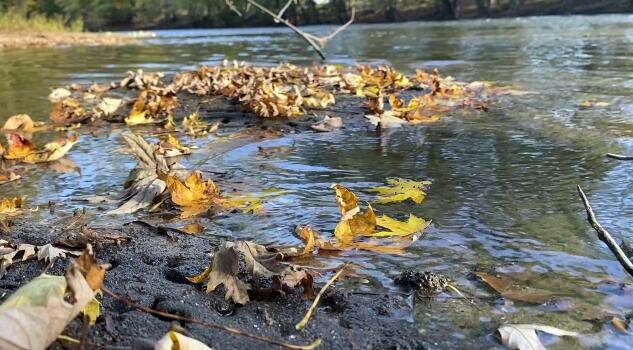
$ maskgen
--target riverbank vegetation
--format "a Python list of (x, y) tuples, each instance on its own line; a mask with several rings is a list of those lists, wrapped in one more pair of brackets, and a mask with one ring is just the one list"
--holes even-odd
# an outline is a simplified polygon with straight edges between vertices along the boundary
[[(80, 29), (91, 31), (169, 28), (212, 28), (225, 27), (268, 26), (277, 24), (270, 16), (254, 11), (248, 11), (243, 18), (236, 16), (221, 0), (186, 0), (164, 1), (135, 0), (129, 1), (89, 0), (34, 0), (30, 1), (0, 0), (0, 14), (11, 21), (4, 21), (10, 30), (13, 22), (19, 27), (26, 23), (36, 24), (41, 30)], [(633, 12), (633, 4), (626, 0), (591, 1), (527, 0), (391, 0), (387, 1), (369, 0), (331, 0), (325, 1), (299, 0), (286, 12), (286, 18), (294, 24), (303, 25), (346, 22), (350, 17), (352, 8), (357, 9), (357, 23), (410, 21), (415, 20), (435, 20), (469, 18), (567, 14), (577, 13), (582, 14)], [(272, 9), (280, 9), (286, 1), (274, 0), (261, 0), (260, 4)], [(245, 1), (236, 1), (240, 5)]]

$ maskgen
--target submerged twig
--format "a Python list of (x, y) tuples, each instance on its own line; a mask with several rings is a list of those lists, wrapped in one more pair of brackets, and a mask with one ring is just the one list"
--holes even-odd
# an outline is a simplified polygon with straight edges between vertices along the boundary
[(156, 310), (137, 304), (103, 286), (101, 288), (103, 292), (116, 300), (147, 313), (167, 318), (201, 325), (206, 327), (218, 329), (238, 336), (241, 336), (290, 349), (305, 350), (313, 350), (321, 344), (321, 339), (316, 340), (310, 344), (306, 345), (296, 345), (245, 332), (239, 329), (201, 320), (186, 317), (161, 311)]
[(607, 153), (606, 155), (607, 157), (619, 160), (633, 160), (633, 156), (629, 156), (617, 154), (611, 153)]
[[(289, 0), (278, 13), (274, 12), (253, 0), (245, 0), (248, 4), (256, 8), (262, 12), (272, 17), (275, 22), (283, 24), (292, 30), (309, 44), (310, 44), (323, 60), (327, 59), (323, 51), (325, 44), (331, 39), (353, 23), (355, 18), (355, 10), (353, 7), (349, 21), (347, 22), (331, 33), (323, 37), (319, 37), (305, 32), (300, 29), (287, 20), (282, 17), (291, 4), (297, 0)], [(228, 7), (240, 16), (243, 14), (236, 8), (233, 0), (225, 0)]]
[(597, 233), (600, 240), (605, 243), (620, 263), (629, 274), (633, 277), (633, 264), (607, 230), (603, 228), (597, 220), (590, 204), (585, 194), (579, 185), (577, 189), (587, 213), (587, 219), (588, 221)]
[(301, 321), (295, 325), (296, 330), (300, 330), (304, 328), (307, 324), (311, 316), (319, 302), (321, 297), (327, 289), (341, 274), (347, 265), (343, 265), (339, 271), (331, 277), (321, 289), (314, 300), (312, 304)]

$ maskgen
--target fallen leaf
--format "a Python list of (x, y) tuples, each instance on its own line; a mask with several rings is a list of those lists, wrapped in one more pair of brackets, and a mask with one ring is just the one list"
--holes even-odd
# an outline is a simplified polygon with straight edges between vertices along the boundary
[(171, 199), (174, 204), (178, 206), (181, 211), (181, 218), (188, 218), (199, 214), (205, 211), (214, 205), (219, 203), (220, 197), (220, 191), (211, 180), (204, 181), (199, 172), (192, 172), (183, 182), (175, 176), (168, 176), (166, 180), (167, 187), (171, 195)]
[(126, 189), (120, 197), (120, 199), (123, 203), (119, 208), (109, 211), (108, 214), (128, 214), (147, 207), (151, 205), (157, 197), (163, 193), (167, 187), (167, 183), (160, 178), (163, 176), (183, 176), (184, 172), (184, 167), (175, 161), (169, 160), (162, 155), (158, 145), (153, 145), (144, 140), (142, 137), (134, 134), (127, 134), (122, 137), (128, 144), (132, 150), (133, 155), (137, 158), (138, 162), (136, 166), (130, 173), (128, 177)]
[(618, 332), (623, 333), (628, 333), (628, 329), (629, 327), (628, 322), (624, 321), (621, 319), (617, 317), (612, 317), (611, 322), (613, 326)]
[(61, 159), (73, 146), (77, 141), (77, 135), (73, 134), (67, 139), (62, 139), (54, 141), (47, 143), (44, 147), (44, 151), (38, 152), (33, 152), (29, 154), (24, 157), (24, 161), (28, 163), (35, 163), (52, 162)]
[(90, 116), (81, 105), (81, 103), (79, 100), (72, 98), (66, 98), (54, 104), (52, 109), (49, 115), (49, 118), (54, 124), (65, 125), (77, 123), (81, 123), (90, 117)]
[(71, 96), (73, 94), (68, 89), (64, 88), (56, 88), (49, 94), (48, 98), (51, 102), (55, 103), (67, 98)]
[(426, 186), (432, 185), (430, 181), (417, 181), (402, 179), (388, 179), (387, 183), (392, 186), (382, 186), (369, 189), (367, 190), (378, 193), (378, 199), (373, 203), (384, 203), (401, 202), (410, 199), (416, 204), (420, 204), (424, 201), (426, 194), (423, 189)]
[(192, 223), (184, 226), (180, 228), (180, 230), (186, 233), (191, 234), (198, 234), (203, 232), (205, 227), (196, 222)]
[[(0, 307), (0, 324), (4, 325), (0, 329), (0, 348), (25, 350), (29, 349), (42, 350), (48, 347), (59, 335), (70, 321), (75, 318), (94, 297), (95, 291), (91, 289), (81, 271), (79, 264), (72, 262), (64, 277), (43, 275), (21, 287), (8, 298)], [(68, 302), (63, 296), (68, 293), (69, 297)]]
[(183, 335), (177, 332), (173, 331), (169, 331), (166, 335), (157, 342), (154, 348), (156, 350), (213, 350), (209, 347), (203, 343), (197, 340)]
[(476, 275), (483, 281), (503, 297), (507, 299), (530, 303), (535, 303), (539, 304), (552, 299), (555, 295), (550, 292), (538, 290), (533, 290), (529, 288), (523, 288), (516, 286), (512, 280), (494, 276), (481, 272), (477, 272)]
[(67, 251), (65, 250), (54, 247), (50, 244), (43, 245), (45, 246), (38, 247), (38, 252), (37, 256), (38, 260), (42, 260), (46, 262), (51, 262), (59, 258), (65, 258)]
[(342, 119), (339, 117), (330, 117), (326, 115), (320, 122), (312, 125), (311, 126), (312, 129), (319, 132), (329, 132), (342, 127), (343, 125)]
[[(304, 293), (312, 293), (312, 276), (308, 271), (289, 264), (284, 264), (279, 261), (284, 255), (274, 251), (269, 251), (266, 247), (248, 241), (226, 242), (214, 254), (210, 272), (208, 276), (207, 292), (212, 292), (220, 285), (224, 286), (226, 300), (230, 299), (239, 304), (245, 304), (249, 301), (248, 290), (253, 288), (241, 281), (238, 277), (240, 259), (243, 259), (246, 271), (252, 276), (252, 280), (258, 285), (260, 277), (269, 277), (280, 282), (280, 287), (284, 285), (290, 288), (294, 288), (300, 284), (304, 286)], [(199, 281), (207, 271), (188, 279), (192, 281)]]
[(367, 235), (374, 237), (389, 237), (393, 236), (404, 237), (417, 233), (421, 233), (429, 226), (430, 222), (411, 214), (410, 214), (407, 222), (402, 222), (389, 217), (386, 214), (376, 218), (376, 225), (387, 229), (389, 231), (381, 231)]
[(96, 108), (100, 117), (109, 117), (113, 115), (123, 106), (123, 102), (121, 99), (104, 97)]
[(4, 197), (0, 202), (0, 217), (14, 216), (22, 213), (23, 211), (24, 197), (15, 197), (11, 199)]
[(497, 330), (496, 335), (503, 345), (513, 350), (544, 350), (546, 349), (539, 339), (536, 331), (543, 332), (557, 336), (566, 336), (575, 337), (579, 335), (578, 333), (564, 330), (549, 326), (533, 324), (507, 324), (502, 326)]
[(16, 133), (7, 133), (6, 135), (8, 146), (6, 151), (3, 156), (6, 159), (21, 159), (32, 153), (35, 149), (35, 145), (31, 141)]
[(8, 130), (19, 131), (28, 133), (34, 129), (35, 125), (33, 121), (29, 115), (23, 114), (17, 114), (19, 115), (14, 115), (9, 118), (5, 123), (3, 127), (4, 130)]

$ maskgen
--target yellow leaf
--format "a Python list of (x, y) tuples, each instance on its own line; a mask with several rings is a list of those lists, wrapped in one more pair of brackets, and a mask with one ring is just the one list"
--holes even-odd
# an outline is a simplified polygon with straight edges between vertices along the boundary
[(50, 298), (63, 298), (67, 285), (66, 278), (63, 276), (53, 276), (44, 274), (37, 277), (14, 292), (5, 302), (0, 305), (0, 309), (5, 309), (26, 307), (33, 306), (46, 306)]
[(67, 139), (62, 139), (54, 141), (47, 143), (44, 147), (44, 151), (40, 152), (34, 152), (28, 155), (23, 160), (28, 163), (35, 163), (50, 162), (58, 160), (62, 158), (73, 146), (77, 140), (77, 135), (73, 134)]
[(101, 305), (99, 301), (95, 298), (88, 302), (88, 304), (82, 309), (82, 313), (86, 316), (87, 316), (89, 325), (92, 326), (95, 324), (100, 314), (100, 307)]
[(369, 205), (366, 212), (358, 212), (348, 220), (342, 219), (336, 226), (334, 234), (337, 239), (342, 242), (350, 242), (356, 236), (370, 235), (375, 231), (376, 223), (376, 217), (372, 207)]
[(430, 185), (431, 181), (416, 181), (401, 179), (389, 179), (387, 182), (392, 186), (384, 186), (372, 188), (368, 191), (377, 192), (378, 194), (378, 198), (374, 203), (382, 203), (401, 202), (409, 199), (418, 204), (422, 203), (426, 196), (426, 194), (423, 190), (424, 186)]
[(212, 265), (210, 264), (206, 269), (199, 274), (194, 276), (188, 277), (186, 277), (188, 281), (189, 281), (195, 284), (200, 284), (204, 282), (208, 277), (212, 270)]
[(220, 198), (220, 194), (219, 190), (211, 180), (204, 182), (200, 173), (196, 172), (192, 172), (188, 178), (183, 183), (175, 176), (167, 175), (166, 183), (171, 195), (172, 202), (181, 208), (182, 213), (180, 218), (187, 218), (202, 213), (210, 207), (218, 202)]
[(213, 350), (203, 343), (195, 339), (186, 336), (174, 331), (169, 331), (166, 335), (157, 342), (154, 349), (157, 350)]
[(0, 202), (0, 215), (10, 216), (11, 215), (15, 215), (20, 213), (23, 205), (24, 197), (15, 197), (11, 199), (4, 197)]
[(8, 146), (4, 156), (5, 159), (21, 159), (32, 153), (35, 149), (35, 145), (25, 138), (18, 134), (14, 133), (9, 133), (6, 135)]
[(360, 209), (358, 207), (357, 203), (358, 199), (357, 199), (356, 195), (346, 188), (338, 184), (331, 185), (335, 189), (337, 202), (342, 218), (347, 219), (358, 213)]
[(189, 234), (198, 234), (204, 231), (204, 227), (198, 223), (197, 222), (193, 222), (193, 223), (186, 225), (179, 229), (182, 231)]
[(404, 237), (421, 232), (427, 228), (431, 221), (427, 221), (412, 214), (411, 213), (407, 222), (402, 222), (389, 217), (386, 215), (379, 216), (376, 220), (376, 225), (387, 229), (389, 231), (382, 231), (371, 234), (367, 236), (378, 237), (389, 237), (391, 236)]

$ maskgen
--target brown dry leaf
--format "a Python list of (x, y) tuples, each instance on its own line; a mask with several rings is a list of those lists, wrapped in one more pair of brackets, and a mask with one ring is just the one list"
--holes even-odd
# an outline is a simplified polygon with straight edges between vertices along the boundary
[[(252, 280), (258, 282), (260, 277), (269, 277), (279, 281), (281, 285), (293, 288), (300, 284), (304, 286), (304, 292), (312, 293), (312, 276), (308, 271), (292, 265), (279, 262), (283, 255), (277, 252), (269, 251), (266, 247), (247, 241), (225, 242), (214, 255), (208, 279), (207, 292), (213, 292), (220, 284), (224, 285), (225, 298), (240, 304), (245, 304), (249, 301), (248, 290), (252, 288), (238, 278), (240, 258), (244, 261), (246, 272), (252, 276)], [(199, 281), (209, 269), (200, 275), (192, 277), (190, 281)]]
[(54, 124), (63, 125), (73, 124), (82, 122), (90, 117), (90, 116), (81, 105), (81, 103), (79, 100), (72, 98), (66, 98), (54, 104), (52, 109), (49, 115), (49, 118)]
[[(0, 334), (0, 348), (9, 350), (46, 349), (61, 333), (69, 322), (75, 318), (94, 297), (95, 292), (90, 286), (81, 271), (87, 266), (72, 262), (64, 277), (42, 275), (20, 288), (0, 306)], [(64, 299), (64, 291), (70, 295), (68, 302)], [(85, 252), (81, 254), (89, 254)]]
[(221, 198), (219, 190), (211, 180), (204, 181), (199, 172), (192, 172), (183, 182), (175, 176), (168, 176), (166, 180), (167, 187), (171, 195), (171, 200), (182, 211), (181, 218), (188, 218), (199, 214), (205, 211), (215, 204), (219, 204)]
[(339, 117), (330, 117), (326, 115), (320, 122), (312, 125), (311, 126), (312, 129), (319, 132), (330, 132), (334, 130), (335, 129), (341, 128), (343, 125), (342, 119)]
[(5, 123), (3, 127), (4, 130), (10, 130), (23, 132), (27, 133), (33, 131), (35, 125), (33, 121), (29, 115), (23, 114), (17, 114), (19, 115), (14, 115), (9, 118)]
[(542, 303), (552, 299), (555, 295), (546, 291), (523, 289), (521, 287), (515, 286), (515, 282), (511, 280), (498, 277), (481, 272), (477, 272), (476, 275), (483, 281), (503, 297), (507, 299), (530, 303)]

